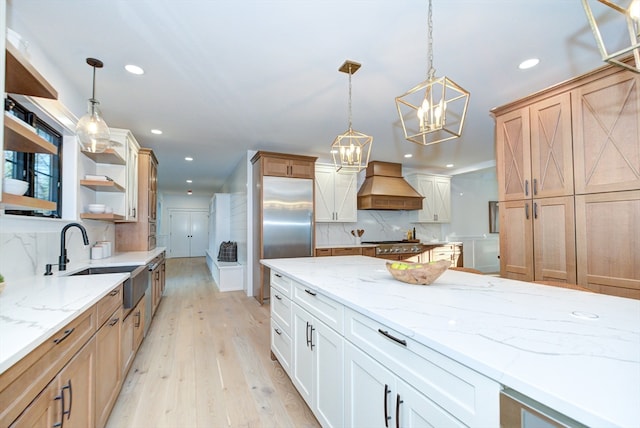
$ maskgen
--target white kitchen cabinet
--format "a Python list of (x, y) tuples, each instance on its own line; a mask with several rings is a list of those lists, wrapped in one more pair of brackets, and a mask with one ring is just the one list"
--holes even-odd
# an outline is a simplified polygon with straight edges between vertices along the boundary
[(345, 426), (360, 427), (371, 426), (400, 427), (423, 427), (427, 426), (442, 427), (464, 427), (465, 425), (425, 396), (354, 345), (347, 343), (345, 347), (345, 379), (346, 401)]
[(357, 222), (357, 173), (352, 171), (344, 171), (336, 172), (335, 167), (330, 165), (316, 164), (315, 171), (315, 216), (316, 222)]
[(293, 342), (292, 381), (323, 427), (343, 427), (344, 402), (343, 397), (343, 352), (344, 342), (343, 337), (294, 302), (293, 307)]
[(411, 221), (415, 223), (449, 223), (451, 219), (450, 177), (417, 173), (406, 175), (406, 180), (424, 197), (423, 204), (423, 208), (420, 210), (411, 211)]
[(125, 129), (110, 128), (111, 140), (118, 144), (102, 153), (81, 152), (96, 163), (92, 173), (108, 177), (113, 181), (107, 181), (84, 179), (80, 181), (80, 185), (95, 191), (95, 202), (113, 208), (113, 213), (96, 214), (92, 213), (82, 213), (80, 218), (89, 219), (108, 220), (134, 222), (138, 219), (137, 207), (138, 199), (138, 159), (139, 145), (130, 131)]

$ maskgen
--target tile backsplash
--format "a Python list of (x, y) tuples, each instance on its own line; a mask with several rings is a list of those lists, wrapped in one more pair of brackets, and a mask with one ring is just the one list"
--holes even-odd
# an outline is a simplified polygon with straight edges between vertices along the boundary
[(351, 230), (364, 229), (364, 233), (361, 238), (362, 241), (404, 240), (408, 230), (416, 229), (416, 238), (424, 242), (436, 239), (443, 240), (442, 226), (438, 224), (430, 224), (410, 223), (410, 211), (392, 211), (358, 210), (358, 223), (316, 223), (316, 246), (335, 245), (348, 245), (356, 243), (355, 237), (351, 236)]
[[(47, 263), (57, 264), (60, 251), (60, 234), (63, 227), (72, 221), (25, 218), (16, 218), (3, 215), (0, 219), (0, 273), (4, 276), (6, 281), (43, 274)], [(67, 231), (66, 242), (68, 257), (72, 262), (77, 262), (90, 259), (90, 246), (84, 246), (81, 233), (77, 228), (71, 228)], [(99, 240), (114, 241), (115, 227), (113, 223), (97, 221), (85, 221), (81, 223), (87, 230), (90, 244)]]

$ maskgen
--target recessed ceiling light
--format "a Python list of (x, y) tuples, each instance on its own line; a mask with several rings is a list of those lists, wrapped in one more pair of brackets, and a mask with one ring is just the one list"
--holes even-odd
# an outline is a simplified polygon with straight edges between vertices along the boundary
[(157, 129), (152, 129), (150, 132), (153, 134), (157, 135), (161, 135), (163, 132), (161, 130)]
[(184, 158), (186, 161), (193, 161), (193, 158), (188, 156)]
[(413, 155), (409, 153), (405, 154), (404, 153), (404, 158), (411, 158)]
[(187, 179), (186, 181), (187, 183), (191, 183), (194, 182), (190, 179)]
[(125, 70), (129, 72), (136, 75), (140, 75), (144, 74), (144, 70), (140, 67), (135, 65), (129, 64), (127, 65), (125, 65)]
[(451, 168), (455, 165), (453, 164), (446, 164), (447, 169), (448, 168)]
[(518, 67), (521, 69), (528, 69), (533, 67), (537, 65), (541, 61), (537, 58), (530, 58), (520, 63)]

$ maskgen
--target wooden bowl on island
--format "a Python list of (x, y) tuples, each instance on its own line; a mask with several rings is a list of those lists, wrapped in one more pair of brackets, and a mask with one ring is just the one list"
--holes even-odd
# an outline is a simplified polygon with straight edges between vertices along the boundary
[(451, 262), (447, 260), (442, 260), (426, 263), (414, 263), (402, 261), (391, 262), (387, 262), (386, 266), (388, 270), (396, 280), (411, 284), (424, 285), (429, 285), (434, 282), (437, 278), (451, 266)]

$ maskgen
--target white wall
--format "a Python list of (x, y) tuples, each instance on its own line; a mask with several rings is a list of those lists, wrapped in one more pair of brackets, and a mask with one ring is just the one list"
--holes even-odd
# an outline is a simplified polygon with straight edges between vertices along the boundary
[(498, 201), (498, 188), (495, 167), (487, 169), (453, 176), (451, 182), (451, 223), (443, 226), (443, 232), (449, 241), (463, 241), (464, 261), (464, 266), (478, 269), (484, 272), (499, 272), (499, 234), (489, 233), (489, 212), (488, 205), (489, 201)]
[(222, 192), (230, 194), (230, 209), (231, 213), (230, 236), (230, 240), (237, 242), (238, 254), (238, 263), (245, 266), (244, 285), (244, 290), (249, 295), (249, 286), (251, 278), (250, 269), (248, 265), (248, 221), (248, 212), (250, 196), (248, 192), (249, 185), (248, 164), (252, 155), (250, 151), (244, 154), (232, 173), (227, 179), (223, 185)]

